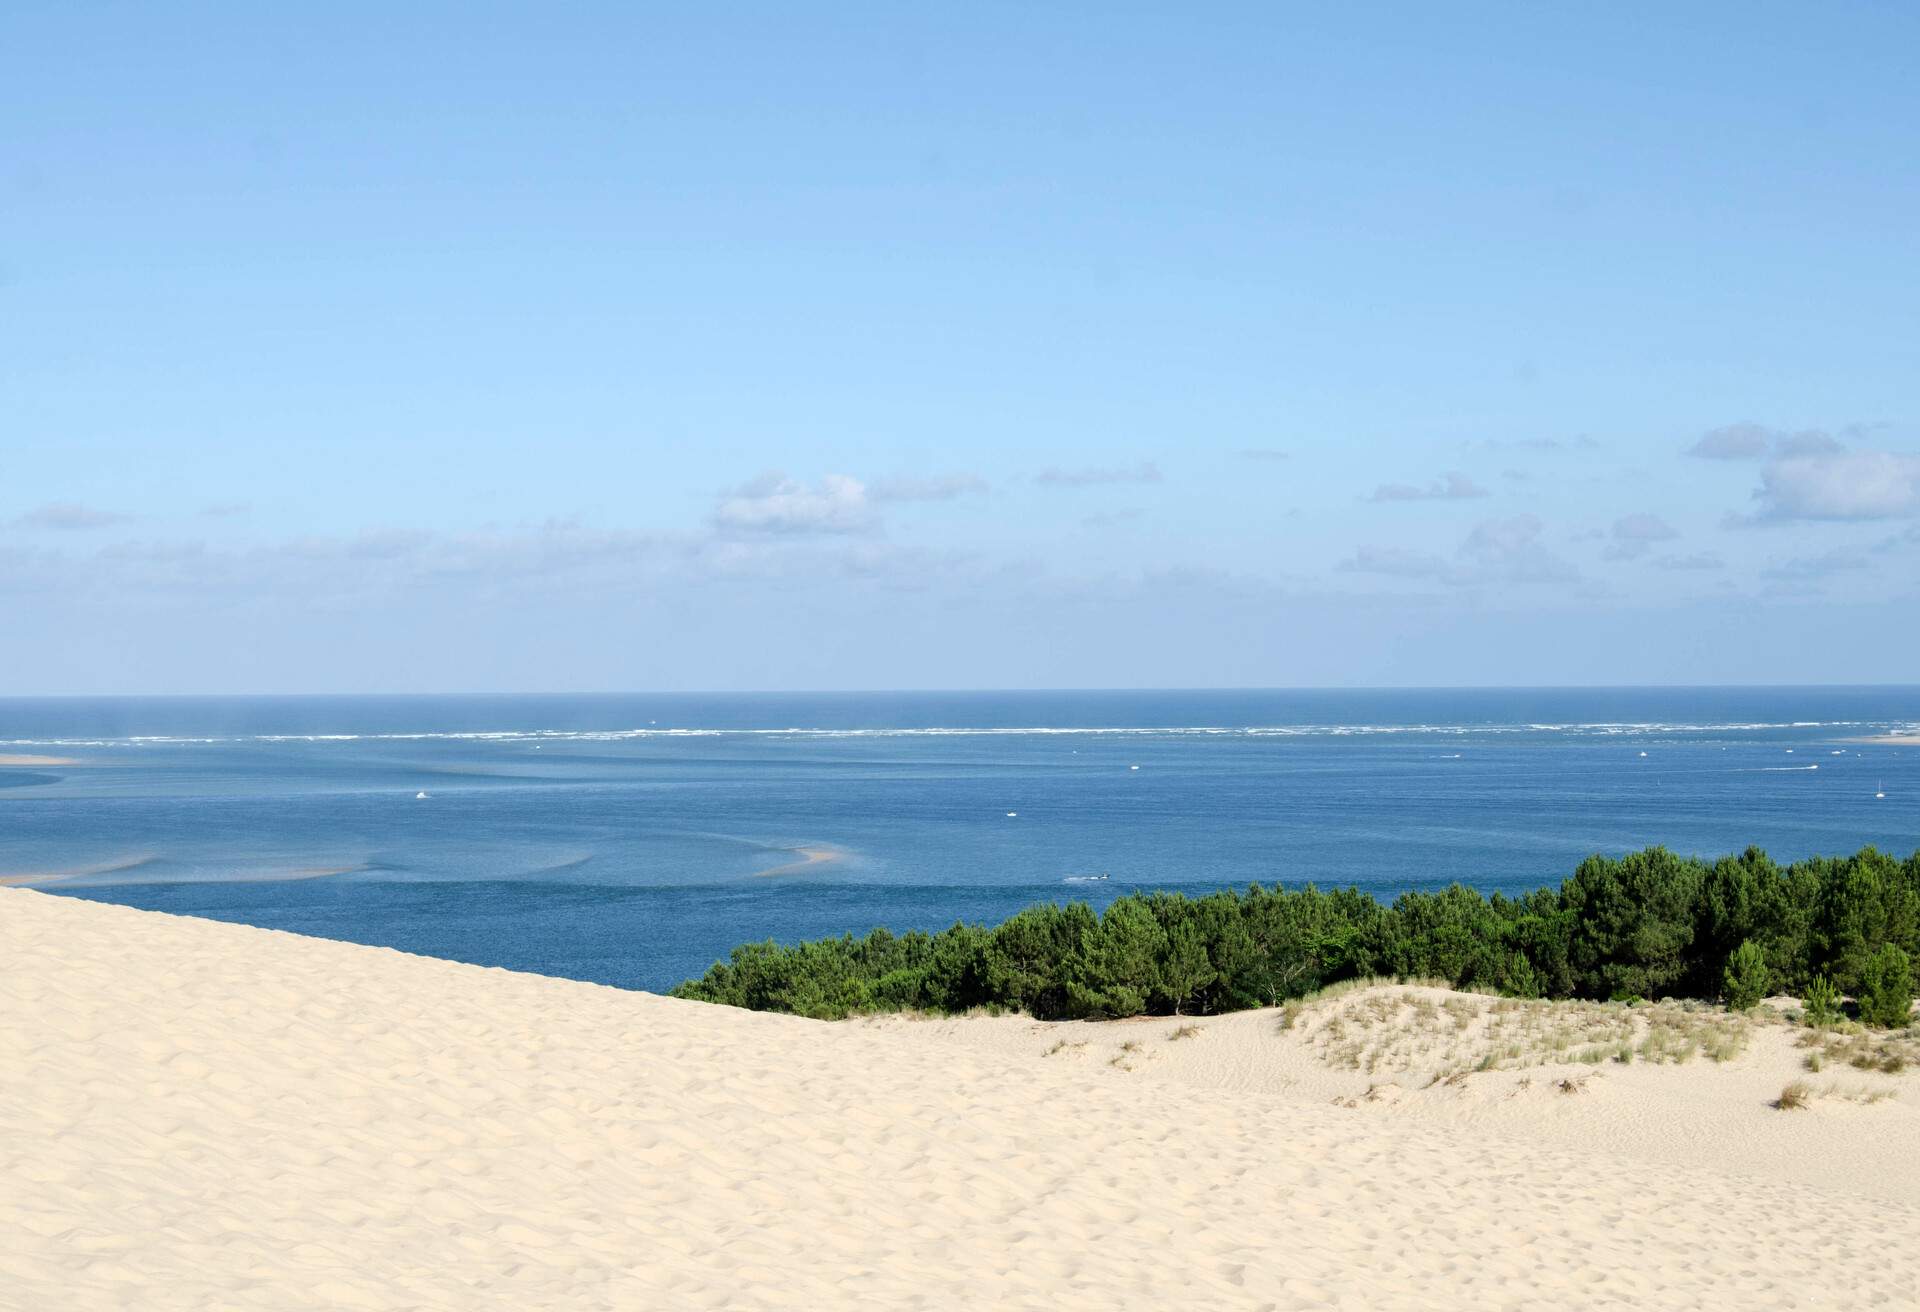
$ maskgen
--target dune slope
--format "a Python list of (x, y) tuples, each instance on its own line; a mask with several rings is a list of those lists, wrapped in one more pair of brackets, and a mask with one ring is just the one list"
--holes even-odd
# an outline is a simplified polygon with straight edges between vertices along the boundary
[(0, 1306), (11, 1308), (1259, 1307), (1904, 1306), (1920, 1277), (1920, 1209), (1794, 1181), (1642, 1161), (1414, 1117), (1389, 1117), (1250, 1090), (1123, 1078), (1107, 1065), (1048, 1062), (895, 1026), (830, 1026), (15, 890), (0, 893)]

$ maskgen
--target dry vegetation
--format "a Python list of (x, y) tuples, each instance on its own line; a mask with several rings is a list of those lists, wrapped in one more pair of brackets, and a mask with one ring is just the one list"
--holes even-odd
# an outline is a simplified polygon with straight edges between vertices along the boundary
[(1795, 1080), (1783, 1088), (1773, 1105), (1780, 1110), (1801, 1110), (1809, 1108), (1816, 1100), (1839, 1101), (1870, 1105), (1886, 1101), (1893, 1096), (1894, 1090), (1885, 1086), (1871, 1087), (1830, 1082), (1817, 1088), (1805, 1080)]
[(1679, 1064), (1700, 1057), (1719, 1063), (1744, 1052), (1755, 1025), (1769, 1023), (1769, 1013), (1737, 1014), (1704, 1004), (1675, 1001), (1636, 1005), (1526, 1000), (1453, 992), (1440, 985), (1355, 981), (1284, 1008), (1279, 1021), (1330, 1067), (1367, 1073), (1425, 1071), (1434, 1083), (1456, 1083), (1475, 1073), (1550, 1065), (1646, 1062)]
[(1805, 1062), (1807, 1070), (1817, 1073), (1827, 1066), (1840, 1065), (1863, 1071), (1894, 1075), (1920, 1063), (1920, 1035), (1912, 1029), (1900, 1031), (1876, 1031), (1848, 1024), (1824, 1029), (1809, 1029), (1798, 1039), (1798, 1046), (1808, 1050)]

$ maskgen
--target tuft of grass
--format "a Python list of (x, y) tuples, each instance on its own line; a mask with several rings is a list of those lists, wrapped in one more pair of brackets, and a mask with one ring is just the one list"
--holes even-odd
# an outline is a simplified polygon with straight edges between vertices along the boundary
[(1744, 1035), (1734, 1035), (1721, 1033), (1710, 1035), (1703, 1044), (1703, 1051), (1710, 1060), (1716, 1063), (1722, 1063), (1736, 1056), (1743, 1050), (1746, 1040)]
[(1802, 1080), (1795, 1080), (1784, 1087), (1774, 1104), (1777, 1109), (1784, 1111), (1808, 1108), (1814, 1095), (1811, 1085)]
[(1920, 1036), (1911, 1031), (1871, 1031), (1853, 1022), (1842, 1021), (1823, 1027), (1808, 1029), (1797, 1040), (1798, 1046), (1811, 1050), (1806, 1062), (1811, 1071), (1833, 1062), (1859, 1070), (1897, 1076), (1920, 1061)]
[(1196, 1025), (1186, 1024), (1178, 1027), (1168, 1035), (1168, 1041), (1178, 1041), (1195, 1037), (1203, 1033), (1202, 1028)]
[(1821, 1092), (1821, 1096), (1868, 1105), (1873, 1105), (1893, 1097), (1893, 1090), (1886, 1088), (1869, 1088), (1857, 1086), (1842, 1086), (1836, 1083), (1827, 1085)]

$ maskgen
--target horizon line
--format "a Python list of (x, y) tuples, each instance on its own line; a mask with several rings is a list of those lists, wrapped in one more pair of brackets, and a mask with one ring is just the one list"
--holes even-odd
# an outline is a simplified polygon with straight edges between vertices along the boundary
[(488, 689), (413, 691), (335, 691), (43, 692), (0, 694), (0, 704), (37, 701), (186, 700), (227, 698), (320, 700), (325, 699), (647, 697), (815, 697), (1131, 693), (1135, 694), (1481, 692), (1783, 691), (1879, 690), (1920, 692), (1920, 683), (1850, 682), (1832, 683), (1737, 682), (1733, 683), (1390, 684), (1040, 686), (757, 689), (656, 689), (514, 690)]

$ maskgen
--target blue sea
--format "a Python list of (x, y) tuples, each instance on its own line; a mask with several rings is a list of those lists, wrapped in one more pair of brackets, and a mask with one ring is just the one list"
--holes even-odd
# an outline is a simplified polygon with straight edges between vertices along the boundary
[(1920, 747), (1859, 741), (1920, 726), (1920, 687), (200, 698), (0, 700), (0, 754), (76, 761), (0, 768), (0, 878), (66, 894), (631, 987), (658, 989), (700, 972), (738, 942), (995, 921), (1034, 901), (1083, 898), (1098, 905), (1130, 889), (1206, 891), (1252, 883), (1356, 885), (1383, 897), (1454, 882), (1510, 893), (1561, 880), (1584, 856), (1657, 844), (1708, 856), (1759, 844), (1783, 860), (1874, 845), (1905, 855), (1920, 845)]

